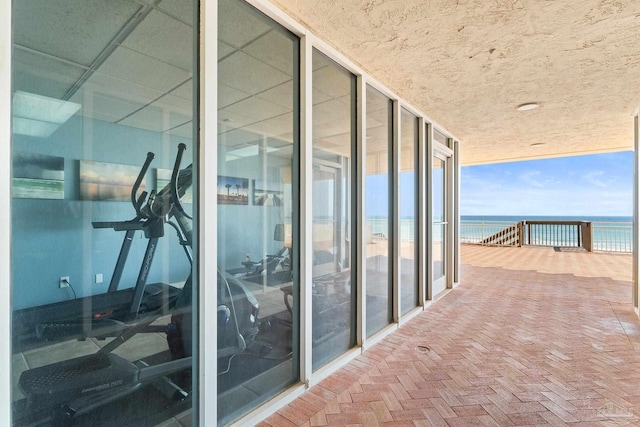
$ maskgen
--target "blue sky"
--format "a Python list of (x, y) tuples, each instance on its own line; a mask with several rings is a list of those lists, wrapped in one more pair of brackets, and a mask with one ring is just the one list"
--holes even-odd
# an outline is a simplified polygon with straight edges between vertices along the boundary
[(633, 151), (527, 161), (463, 167), (461, 173), (461, 215), (542, 215), (565, 216), (631, 216), (633, 212)]

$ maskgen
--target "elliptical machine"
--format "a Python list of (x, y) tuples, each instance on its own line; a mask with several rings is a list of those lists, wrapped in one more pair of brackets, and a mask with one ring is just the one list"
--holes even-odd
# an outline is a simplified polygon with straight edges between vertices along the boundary
[[(148, 385), (153, 385), (170, 403), (187, 402), (191, 395), (190, 385), (177, 384), (172, 378), (174, 374), (189, 371), (193, 364), (190, 356), (153, 364), (142, 360), (132, 362), (112, 352), (139, 333), (171, 333), (171, 327), (151, 324), (167, 312), (191, 312), (191, 274), (177, 294), (150, 302), (146, 282), (158, 239), (164, 236), (164, 225), (168, 224), (176, 230), (180, 242), (190, 263), (192, 239), (191, 217), (183, 210), (180, 199), (192, 182), (191, 166), (180, 171), (181, 158), (187, 146), (180, 143), (174, 165), (171, 181), (161, 192), (142, 193), (137, 197), (137, 192), (154, 156), (149, 152), (131, 192), (131, 199), (137, 214), (133, 221), (94, 223), (94, 227), (126, 231), (130, 239), (135, 231), (142, 230), (148, 242), (136, 284), (132, 290), (108, 292), (99, 297), (109, 309), (97, 317), (92, 312), (89, 318), (69, 320), (64, 306), (56, 305), (63, 320), (56, 322), (48, 320), (53, 311), (47, 310), (47, 323), (41, 323), (36, 328), (44, 339), (50, 336), (82, 339), (115, 337), (112, 341), (102, 347), (97, 353), (39, 367), (22, 372), (18, 385), (26, 397), (14, 403), (13, 417), (15, 425), (32, 425), (44, 423), (65, 424), (100, 407), (118, 401)], [(108, 306), (114, 295), (127, 295), (130, 301)], [(117, 266), (128, 255), (128, 247), (123, 246)], [(69, 307), (74, 307), (79, 303), (75, 299)], [(115, 277), (123, 273), (116, 268)]]

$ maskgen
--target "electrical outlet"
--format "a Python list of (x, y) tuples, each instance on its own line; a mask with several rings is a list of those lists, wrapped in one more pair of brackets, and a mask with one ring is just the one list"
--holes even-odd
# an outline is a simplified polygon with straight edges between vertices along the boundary
[(69, 287), (70, 279), (70, 277), (68, 276), (61, 276), (59, 282), (59, 288), (64, 288)]
[(96, 284), (100, 284), (103, 283), (103, 274), (101, 273), (97, 273), (95, 276), (95, 282)]

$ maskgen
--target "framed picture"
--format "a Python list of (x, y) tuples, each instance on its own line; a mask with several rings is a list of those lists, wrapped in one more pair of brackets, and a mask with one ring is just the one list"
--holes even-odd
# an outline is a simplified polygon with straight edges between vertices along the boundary
[(12, 167), (13, 172), (12, 185), (12, 197), (17, 198), (60, 199), (64, 199), (64, 158), (32, 153), (17, 152), (13, 154)]
[[(156, 169), (156, 190), (159, 192), (169, 184), (171, 180), (172, 170), (168, 169)], [(181, 197), (181, 203), (186, 204), (193, 204), (193, 188), (191, 185), (186, 191), (183, 197)]]
[[(119, 201), (130, 201), (131, 190), (140, 171), (140, 167), (136, 166), (80, 160), (80, 199), (84, 200)], [(141, 191), (145, 189), (145, 180), (143, 180), (139, 190)]]
[(260, 180), (254, 180), (253, 204), (257, 206), (283, 206), (285, 202), (284, 197), (284, 191), (281, 184), (277, 182), (271, 182)]
[(218, 175), (217, 196), (218, 204), (237, 205), (248, 205), (249, 180), (246, 178), (241, 178), (224, 176)]

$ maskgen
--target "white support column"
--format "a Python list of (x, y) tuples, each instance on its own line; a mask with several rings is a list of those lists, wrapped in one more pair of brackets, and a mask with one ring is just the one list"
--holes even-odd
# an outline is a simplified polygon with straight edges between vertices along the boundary
[(639, 259), (640, 243), (640, 137), (639, 122), (640, 108), (635, 112), (634, 119), (634, 207), (633, 230), (633, 290), (632, 294), (634, 310), (640, 317), (640, 263)]
[(11, 1), (0, 1), (0, 8), (0, 257), (3, 261), (3, 268), (0, 268), (0, 336), (5, 338), (5, 344), (0, 347), (0, 425), (11, 426), (11, 389), (12, 385), (11, 366), (11, 281), (10, 266), (11, 254), (10, 250), (11, 238), (11, 199), (10, 195), (11, 175), (11, 15)]
[(366, 218), (365, 202), (366, 160), (366, 84), (363, 76), (357, 76), (357, 140), (355, 157), (357, 174), (356, 191), (355, 197), (357, 201), (356, 211), (357, 237), (359, 243), (356, 250), (357, 297), (356, 314), (356, 345), (361, 347), (365, 345), (366, 337), (366, 249), (367, 241)]
[(400, 139), (401, 131), (401, 115), (400, 102), (397, 100), (393, 100), (393, 120), (392, 124), (393, 128), (392, 155), (393, 167), (392, 194), (393, 218), (392, 216), (393, 226), (392, 255), (393, 256), (392, 267), (393, 310), (392, 317), (394, 322), (398, 323), (400, 319), (401, 307), (401, 291), (400, 293), (401, 278), (400, 245), (401, 245), (400, 208), (400, 147), (401, 143)]
[(426, 233), (427, 227), (427, 189), (428, 181), (426, 177), (427, 171), (426, 153), (427, 151), (426, 143), (425, 120), (421, 116), (418, 120), (418, 169), (418, 213), (417, 224), (419, 232), (418, 239), (418, 281), (419, 285), (418, 294), (420, 305), (424, 307), (427, 296), (427, 275), (431, 270), (427, 264), (427, 252), (428, 254)]
[(454, 253), (454, 259), (453, 266), (454, 270), (453, 281), (454, 286), (460, 283), (461, 254), (460, 235), (461, 214), (460, 207), (461, 174), (461, 166), (459, 141), (455, 140), (453, 145), (454, 183), (454, 221), (453, 225), (454, 233), (454, 239), (453, 243)]
[(313, 145), (312, 113), (313, 109), (312, 90), (313, 69), (312, 64), (313, 49), (310, 37), (301, 37), (300, 46), (300, 81), (301, 95), (300, 104), (301, 108), (300, 123), (300, 218), (300, 302), (300, 379), (307, 387), (312, 374), (312, 324), (313, 320), (312, 303), (313, 255)]
[(197, 356), (194, 361), (198, 375), (197, 401), (197, 413), (198, 425), (217, 425), (217, 310), (217, 294), (216, 290), (217, 276), (217, 205), (215, 197), (205, 197), (217, 193), (217, 93), (218, 71), (217, 67), (218, 49), (218, 1), (201, 1), (200, 6), (200, 44), (199, 48), (200, 56), (199, 92), (200, 98), (199, 125), (200, 131), (198, 149), (199, 154), (198, 175), (197, 224), (198, 233), (194, 243), (198, 249), (197, 273), (194, 278), (197, 289), (197, 313), (198, 349)]
[(433, 126), (429, 123), (425, 123), (424, 129), (426, 150), (425, 149), (426, 183), (425, 191), (426, 199), (426, 213), (425, 217), (426, 221), (425, 228), (426, 236), (425, 247), (425, 255), (427, 268), (426, 279), (426, 300), (431, 301), (433, 298), (433, 244), (433, 160), (434, 153), (433, 144)]

